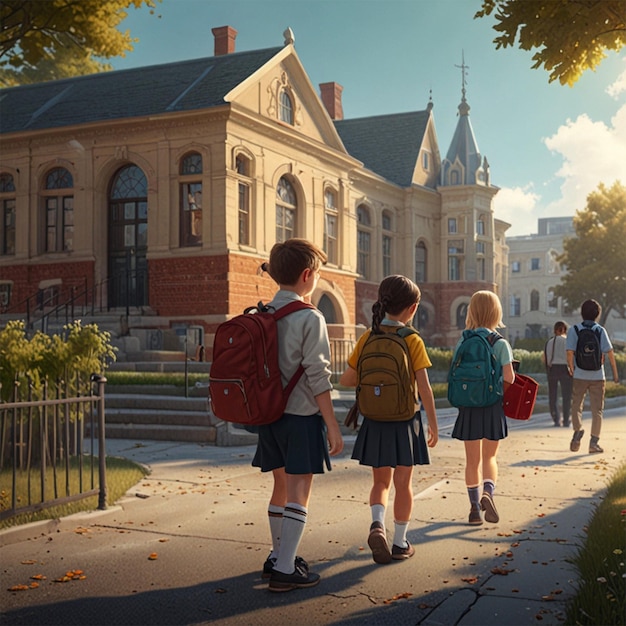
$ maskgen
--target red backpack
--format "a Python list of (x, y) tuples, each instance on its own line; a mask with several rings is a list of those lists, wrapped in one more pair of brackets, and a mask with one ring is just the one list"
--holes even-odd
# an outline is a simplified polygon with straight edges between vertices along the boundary
[(209, 376), (209, 399), (213, 413), (220, 419), (225, 421), (254, 426), (269, 424), (279, 419), (282, 415), (291, 392), (304, 372), (301, 364), (287, 386), (283, 389), (278, 360), (278, 344), (277, 321), (295, 311), (316, 307), (298, 300), (290, 303), (272, 313), (269, 307), (262, 304), (246, 309), (244, 313), (221, 324), (216, 330), (213, 348), (213, 356)]

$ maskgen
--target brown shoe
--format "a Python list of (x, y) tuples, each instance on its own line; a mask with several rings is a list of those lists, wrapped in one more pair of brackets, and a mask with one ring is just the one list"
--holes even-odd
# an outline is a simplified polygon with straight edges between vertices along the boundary
[(589, 449), (589, 453), (592, 454), (603, 453), (604, 451), (602, 447), (596, 442), (597, 443), (590, 443)]
[(581, 443), (581, 440), (584, 434), (584, 430), (580, 430), (574, 432), (572, 439), (570, 443), (570, 451), (575, 452), (579, 451)]
[(403, 560), (407, 559), (411, 557), (415, 554), (415, 549), (407, 539), (407, 547), (405, 548), (400, 547), (394, 544), (392, 546), (392, 560)]
[(370, 531), (368, 539), (368, 545), (372, 552), (372, 556), (374, 561), (379, 564), (386, 564), (391, 562), (392, 556), (386, 537), (384, 528), (380, 522), (373, 522), (370, 528)]

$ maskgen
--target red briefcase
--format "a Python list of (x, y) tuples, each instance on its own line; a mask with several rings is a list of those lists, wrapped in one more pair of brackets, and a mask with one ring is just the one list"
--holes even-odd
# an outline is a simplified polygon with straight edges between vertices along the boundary
[(522, 420), (528, 420), (531, 416), (534, 408), (539, 386), (537, 382), (532, 378), (524, 374), (516, 373), (514, 382), (505, 390), (504, 397), (504, 411), (506, 416), (510, 418)]

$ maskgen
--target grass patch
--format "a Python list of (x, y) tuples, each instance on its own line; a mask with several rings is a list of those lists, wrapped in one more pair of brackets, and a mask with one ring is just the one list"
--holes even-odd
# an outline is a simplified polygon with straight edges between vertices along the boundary
[[(107, 504), (111, 505), (122, 497), (131, 487), (139, 482), (147, 473), (146, 469), (130, 460), (114, 457), (106, 457), (107, 475)], [(80, 512), (95, 510), (98, 505), (98, 496), (91, 496), (84, 499), (28, 513), (21, 513), (0, 521), (0, 530), (6, 528), (41, 520), (55, 519)], [(10, 509), (12, 498), (12, 472), (4, 469), (0, 474), (0, 510)], [(17, 506), (28, 506), (28, 474), (25, 470), (17, 473), (16, 488)], [(79, 470), (76, 459), (72, 459), (69, 475), (70, 493), (75, 494), (80, 492)], [(33, 468), (30, 473), (31, 485), (31, 502), (40, 501), (40, 477), (39, 468)], [(83, 490), (87, 491), (91, 489), (91, 478), (90, 457), (83, 457)], [(46, 478), (46, 499), (54, 499), (54, 478), (52, 469), (47, 467)], [(59, 496), (65, 495), (65, 467), (57, 468), (57, 482)], [(97, 488), (99, 478), (98, 461), (96, 457), (94, 471), (94, 484)]]
[(594, 513), (588, 527), (586, 541), (572, 561), (579, 573), (579, 585), (577, 594), (568, 606), (566, 620), (566, 624), (577, 625), (624, 624), (626, 613), (626, 478), (626, 462), (616, 472), (611, 479), (605, 496)]
[[(181, 387), (185, 387), (185, 376), (183, 372), (137, 372), (115, 371), (106, 371), (107, 385), (171, 385)], [(208, 373), (189, 372), (187, 376), (188, 386), (194, 386), (196, 382), (208, 382)]]

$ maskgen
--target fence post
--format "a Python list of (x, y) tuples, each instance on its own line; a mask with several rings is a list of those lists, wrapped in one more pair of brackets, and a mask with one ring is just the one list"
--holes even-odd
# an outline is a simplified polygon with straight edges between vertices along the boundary
[(105, 408), (104, 404), (105, 398), (105, 386), (107, 381), (106, 377), (96, 374), (92, 374), (91, 381), (97, 383), (98, 387), (97, 395), (99, 396), (98, 405), (98, 443), (99, 465), (99, 485), (98, 510), (107, 510), (107, 493), (106, 470), (106, 456), (105, 433)]

